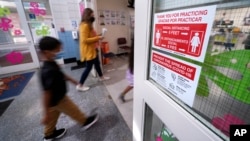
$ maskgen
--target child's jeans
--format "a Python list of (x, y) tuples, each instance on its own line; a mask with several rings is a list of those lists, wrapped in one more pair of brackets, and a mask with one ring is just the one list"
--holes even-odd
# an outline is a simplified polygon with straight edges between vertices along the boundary
[(49, 136), (49, 135), (53, 134), (53, 133), (56, 128), (57, 121), (59, 117), (60, 113), (63, 113), (67, 115), (80, 124), (83, 125), (83, 124), (86, 120), (86, 116), (80, 110), (74, 102), (70, 100), (68, 96), (65, 96), (59, 103), (58, 105), (49, 108), (49, 113), (48, 113), (50, 118), (50, 122), (46, 125), (45, 124), (44, 133), (45, 136)]

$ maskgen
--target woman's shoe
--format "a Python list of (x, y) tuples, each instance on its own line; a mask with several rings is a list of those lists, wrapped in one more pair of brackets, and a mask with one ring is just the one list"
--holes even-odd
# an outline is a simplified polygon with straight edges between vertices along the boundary
[(84, 92), (82, 91), (86, 91), (90, 89), (90, 87), (77, 85), (76, 88), (76, 90)]
[(111, 78), (109, 77), (103, 76), (103, 77), (99, 79), (99, 81), (103, 81), (108, 80)]

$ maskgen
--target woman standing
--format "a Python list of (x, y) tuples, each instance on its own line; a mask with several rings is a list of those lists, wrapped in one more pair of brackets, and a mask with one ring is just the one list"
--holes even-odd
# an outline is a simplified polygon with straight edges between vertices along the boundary
[(85, 61), (86, 63), (86, 67), (81, 76), (80, 80), (80, 84), (76, 86), (76, 89), (79, 91), (85, 91), (89, 89), (89, 87), (85, 86), (84, 87), (84, 83), (89, 74), (91, 70), (93, 65), (94, 65), (97, 72), (100, 78), (100, 81), (107, 80), (111, 78), (109, 77), (104, 77), (102, 72), (101, 69), (97, 51), (96, 48), (96, 43), (98, 43), (98, 41), (103, 39), (103, 37), (101, 36), (96, 35), (96, 33), (93, 27), (93, 23), (95, 20), (93, 9), (87, 8), (83, 11), (82, 18), (79, 29), (79, 34), (80, 40), (79, 38), (80, 52), (80, 61), (83, 62)]

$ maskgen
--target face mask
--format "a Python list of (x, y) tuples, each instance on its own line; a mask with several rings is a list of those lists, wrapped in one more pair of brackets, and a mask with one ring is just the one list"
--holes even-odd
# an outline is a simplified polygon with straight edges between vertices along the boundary
[(90, 20), (92, 22), (96, 21), (95, 20), (95, 17), (91, 17)]
[(50, 53), (53, 57), (54, 60), (62, 57), (62, 53), (64, 53), (60, 50), (61, 51), (51, 51)]
[(59, 52), (54, 53), (55, 57), (54, 55), (54, 59), (58, 59), (62, 57), (62, 53), (64, 52), (61, 51)]

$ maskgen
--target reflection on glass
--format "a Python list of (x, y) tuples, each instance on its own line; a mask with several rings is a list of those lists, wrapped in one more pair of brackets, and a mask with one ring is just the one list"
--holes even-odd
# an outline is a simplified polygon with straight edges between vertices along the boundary
[(28, 21), (43, 21), (46, 15), (50, 14), (50, 11), (47, 10), (44, 3), (38, 2), (40, 3), (36, 2), (28, 1), (27, 2), (23, 2), (23, 6), (25, 11), (26, 17)]
[(18, 13), (17, 14), (16, 4), (13, 2), (4, 1), (0, 0), (0, 44), (4, 44), (19, 43), (23, 43), (27, 42), (24, 31), (22, 29)]
[(143, 141), (178, 141), (177, 137), (173, 134), (169, 128), (165, 125), (164, 124), (159, 118), (152, 110), (147, 104), (146, 107), (145, 117), (146, 117), (144, 122), (145, 124)]
[[(196, 1), (193, 4), (188, 1), (178, 0), (174, 1), (166, 0), (155, 0), (154, 5), (152, 21), (155, 21), (154, 16), (164, 12), (173, 12), (180, 9), (187, 11), (190, 7), (199, 9), (204, 6), (210, 6), (209, 3), (216, 2), (210, 5), (216, 5), (215, 17), (212, 24), (212, 31), (206, 30), (210, 35), (206, 37), (209, 41), (207, 47), (205, 54), (205, 58), (203, 62), (198, 62), (197, 59), (187, 58), (182, 57), (176, 53), (170, 53), (163, 49), (156, 48), (153, 42), (150, 52), (157, 51), (171, 57), (197, 65), (203, 68), (202, 69), (198, 80), (198, 85), (195, 93), (195, 97), (193, 106), (188, 107), (185, 103), (180, 101), (171, 91), (167, 91), (167, 89), (157, 81), (154, 81), (157, 86), (161, 85), (160, 88), (187, 110), (202, 121), (208, 127), (217, 132), (223, 139), (228, 139), (229, 135), (230, 125), (235, 124), (246, 124), (250, 122), (250, 96), (249, 98), (250, 90), (249, 80), (250, 76), (250, 31), (250, 1), (239, 1), (235, 0), (229, 1), (212, 0)], [(167, 39), (183, 39), (178, 36), (172, 37), (168, 35), (169, 31), (179, 31), (175, 29), (166, 27), (161, 31), (166, 33), (165, 35), (161, 34), (166, 41), (171, 41)], [(153, 66), (150, 69), (151, 79), (152, 81), (152, 76), (160, 76), (159, 73), (154, 73), (154, 69), (158, 69), (160, 71), (161, 69), (155, 67), (151, 60), (149, 66)], [(171, 76), (163, 75), (161, 77), (164, 82), (169, 82), (171, 80)], [(151, 40), (152, 42), (157, 35), (152, 30)], [(172, 40), (171, 44), (178, 46), (181, 44)], [(186, 27), (191, 27), (192, 23), (185, 23)], [(162, 68), (170, 70), (162, 64)], [(154, 29), (154, 22), (152, 22), (152, 29)], [(167, 22), (163, 22), (162, 25), (167, 25)], [(188, 29), (185, 31), (192, 33)], [(177, 86), (172, 88), (177, 90)], [(185, 90), (190, 93), (189, 89)], [(182, 87), (180, 88), (184, 89), (187, 87)], [(188, 80), (186, 83), (190, 84)], [(195, 26), (198, 26), (196, 22)], [(219, 130), (214, 130), (216, 128)]]
[(51, 10), (49, 4), (47, 0), (41, 0), (38, 2), (34, 2), (31, 0), (23, 0), (23, 6), (25, 11), (26, 19), (27, 19), (34, 43), (37, 44), (41, 37), (45, 36), (49, 36), (56, 37), (56, 32), (53, 23), (52, 15), (51, 14)]
[(24, 48), (20, 48), (22, 49), (14, 49), (4, 50), (0, 50), (0, 67), (4, 67), (9, 66), (18, 65), (28, 63), (32, 63), (33, 61), (30, 53), (28, 49)]

